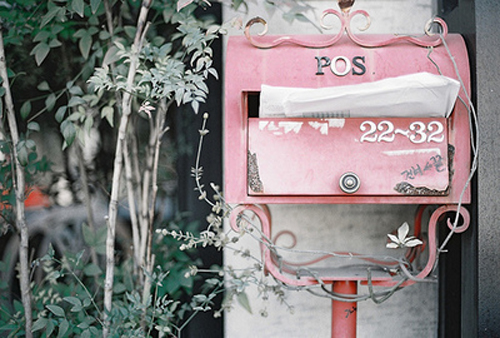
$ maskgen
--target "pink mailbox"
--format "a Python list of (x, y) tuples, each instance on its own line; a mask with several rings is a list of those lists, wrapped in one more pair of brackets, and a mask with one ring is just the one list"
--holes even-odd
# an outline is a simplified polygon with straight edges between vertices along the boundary
[[(359, 14), (369, 17), (366, 12), (342, 8), (342, 13), (329, 9), (323, 15), (335, 15), (341, 22), (341, 30), (336, 36), (251, 36), (250, 27), (255, 23), (265, 23), (261, 18), (254, 19), (247, 25), (244, 36), (231, 36), (228, 41), (226, 61), (224, 142), (225, 198), (228, 203), (238, 204), (231, 212), (231, 226), (236, 230), (238, 217), (246, 210), (257, 215), (263, 228), (262, 247), (266, 271), (285, 283), (298, 286), (329, 282), (342, 288), (344, 282), (350, 283), (344, 293), (356, 292), (356, 282), (399, 287), (411, 284), (428, 276), (434, 267), (438, 251), (435, 228), (441, 216), (449, 212), (456, 212), (456, 224), (447, 223), (454, 233), (466, 230), (469, 224), (469, 213), (462, 205), (470, 203), (471, 139), (469, 114), (470, 71), (465, 42), (459, 34), (447, 34), (446, 24), (440, 19), (433, 20), (443, 33), (420, 38), (389, 35), (356, 35), (350, 29), (350, 18)], [(404, 274), (390, 274), (389, 268), (381, 272), (351, 271), (318, 271), (315, 276), (302, 274), (292, 266), (277, 262), (277, 254), (265, 244), (272, 240), (271, 217), (266, 205), (280, 203), (367, 203), (441, 205), (430, 216), (427, 242), (428, 262), (420, 271), (409, 273), (406, 266), (400, 264)], [(458, 225), (459, 213), (462, 224)]]
[[(345, 87), (371, 83), (384, 85), (381, 80), (399, 78), (404, 83), (405, 75), (428, 73), (459, 79), (452, 60), (443, 44), (428, 49), (403, 40), (383, 47), (362, 47), (345, 36), (331, 46), (320, 48), (310, 48), (288, 43), (269, 49), (255, 48), (246, 37), (230, 36), (228, 44), (226, 66), (225, 119), (225, 195), (228, 202), (241, 204), (270, 203), (374, 203), (453, 204), (458, 202), (470, 170), (470, 149), (468, 109), (458, 98), (452, 112), (441, 117), (412, 116), (411, 112), (398, 118), (400, 102), (386, 102), (386, 108), (378, 106), (373, 109), (381, 112), (380, 116), (362, 117), (342, 117), (349, 114), (345, 109), (338, 111), (335, 106), (323, 117), (312, 106), (308, 117), (259, 117), (262, 86), (270, 86), (272, 90), (290, 90), (290, 96), (304, 94), (292, 88), (309, 89)], [(468, 57), (462, 36), (449, 34), (446, 40), (466, 90), (470, 91)], [(413, 89), (400, 87), (396, 94), (403, 102)], [(320, 42), (323, 36), (302, 37), (307, 42)], [(430, 89), (419, 97), (432, 100), (435, 93)], [(356, 94), (349, 93), (349, 98), (354, 106), (359, 103)], [(468, 189), (461, 202), (470, 203), (470, 194)], [(374, 41), (385, 37), (370, 37), (368, 41)], [(459, 98), (465, 99), (462, 89)], [(376, 101), (371, 97), (361, 99)], [(410, 101), (410, 105), (419, 105)]]

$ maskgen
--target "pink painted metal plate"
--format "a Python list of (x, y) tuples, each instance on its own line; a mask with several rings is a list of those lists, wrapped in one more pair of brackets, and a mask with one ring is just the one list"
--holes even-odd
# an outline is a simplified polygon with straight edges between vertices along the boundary
[[(421, 119), (409, 118), (387, 119), (354, 118), (298, 119), (285, 118), (281, 119), (264, 119), (250, 118), (248, 125), (248, 195), (262, 195), (380, 195), (391, 196), (404, 194), (411, 195), (443, 196), (448, 194), (450, 180), (447, 131), (447, 121), (443, 118)], [(352, 175), (352, 189), (342, 184), (343, 174)]]

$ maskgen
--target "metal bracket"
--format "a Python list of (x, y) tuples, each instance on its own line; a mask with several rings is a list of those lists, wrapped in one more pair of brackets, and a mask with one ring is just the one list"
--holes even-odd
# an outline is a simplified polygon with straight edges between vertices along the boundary
[[(235, 206), (230, 215), (230, 225), (234, 231), (241, 232), (239, 222), (241, 216), (245, 211), (249, 211), (257, 217), (261, 225), (262, 235), (260, 246), (265, 272), (270, 274), (277, 279), (286, 284), (293, 286), (302, 286), (319, 284), (318, 276), (301, 275), (297, 267), (310, 265), (332, 256), (327, 255), (309, 262), (296, 263), (288, 262), (278, 259), (279, 255), (274, 246), (271, 230), (271, 215), (267, 205), (246, 204)], [(359, 271), (353, 272), (351, 277), (344, 273), (345, 277), (322, 275), (320, 278), (322, 282), (329, 283), (340, 280), (358, 280), (364, 283), (370, 283), (377, 286), (393, 286), (397, 284), (401, 286), (411, 285), (424, 280), (433, 270), (437, 260), (438, 248), (436, 230), (438, 222), (444, 214), (452, 212), (461, 214), (463, 220), (462, 224), (454, 226), (448, 218), (447, 224), (451, 231), (458, 233), (464, 232), (470, 225), (470, 214), (466, 208), (455, 205), (443, 205), (434, 211), (431, 216), (429, 222), (427, 247), (429, 251), (428, 260), (424, 268), (417, 275), (412, 275), (403, 264), (399, 264), (402, 274), (393, 276), (385, 274), (375, 278), (360, 274)], [(362, 259), (375, 266), (386, 265), (388, 268), (398, 266), (397, 257), (392, 261), (379, 261), (366, 255), (342, 252), (338, 254)], [(292, 233), (292, 240), (297, 241)], [(403, 278), (408, 279), (401, 284)]]

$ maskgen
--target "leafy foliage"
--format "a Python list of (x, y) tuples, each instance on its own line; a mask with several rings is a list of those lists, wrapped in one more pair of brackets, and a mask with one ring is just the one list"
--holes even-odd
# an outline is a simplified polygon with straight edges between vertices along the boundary
[[(5, 0), (0, 3), (0, 29), (6, 49), (9, 79), (22, 132), (17, 145), (9, 140), (9, 129), (3, 123), (4, 100), (0, 100), (0, 161), (1, 202), (2, 218), (11, 229), (15, 229), (12, 213), (19, 201), (14, 196), (13, 160), (16, 155), (26, 175), (27, 191), (39, 183), (38, 176), (50, 171), (50, 159), (38, 156), (36, 132), (58, 130), (62, 141), (61, 149), (49, 149), (50, 154), (75, 152), (82, 162), (82, 149), (96, 130), (105, 130), (102, 144), (122, 145), (118, 128), (126, 105), (131, 104), (132, 117), (124, 129), (127, 149), (118, 155), (133, 172), (126, 175), (132, 239), (121, 248), (132, 247), (134, 252), (118, 252), (116, 265), (112, 267), (112, 310), (105, 311), (106, 268), (109, 261), (106, 237), (115, 235), (105, 227), (93, 226), (91, 218), (81, 228), (81, 240), (87, 249), (80, 252), (61, 252), (51, 246), (45, 256), (35, 259), (30, 271), (22, 270), (21, 274), (30, 274), (34, 320), (31, 326), (25, 316), (26, 310), (18, 299), (12, 300), (13, 290), (5, 281), (0, 282), (0, 335), (28, 335), (65, 337), (69, 336), (90, 337), (109, 336), (138, 337), (167, 334), (178, 335), (197, 312), (213, 310), (214, 299), (226, 287), (221, 280), (225, 273), (219, 267), (201, 272), (198, 261), (191, 258), (190, 251), (209, 245), (222, 248), (232, 240), (222, 230), (223, 203), (215, 203), (207, 229), (198, 234), (195, 224), (184, 224), (181, 219), (170, 220), (167, 225), (155, 208), (157, 195), (167, 194), (158, 189), (158, 182), (172, 175), (173, 150), (160, 152), (160, 145), (169, 141), (164, 135), (168, 129), (165, 117), (170, 106), (189, 105), (196, 114), (210, 93), (206, 82), (209, 77), (219, 78), (213, 63), (212, 43), (233, 23), (218, 25), (210, 18), (194, 12), (211, 4), (206, 0), (153, 1), (127, 0)], [(233, 271), (228, 273), (233, 277), (224, 306), (229, 309), (233, 297), (250, 312), (250, 304), (244, 292), (245, 286), (254, 281), (253, 272), (262, 270), (259, 265), (241, 275)], [(96, 185), (107, 191), (111, 185), (110, 173), (95, 163), (88, 166), (101, 170), (90, 184), (83, 181), (88, 169), (81, 165), (81, 187)], [(205, 280), (204, 293), (192, 295), (193, 285), (200, 272), (216, 276)], [(301, 18), (303, 14), (293, 5), (288, 19)], [(232, 8), (246, 7), (243, 0), (231, 0)], [(14, 268), (4, 262), (0, 262), (0, 272)], [(206, 196), (203, 186), (198, 185), (202, 200)], [(194, 178), (200, 178), (202, 170), (197, 167)], [(4, 87), (0, 87), (0, 98), (7, 94)], [(141, 15), (145, 7), (149, 10), (145, 19)], [(204, 136), (209, 131), (203, 128), (199, 135)], [(155, 235), (153, 228), (164, 228)], [(89, 203), (90, 197), (80, 199)]]

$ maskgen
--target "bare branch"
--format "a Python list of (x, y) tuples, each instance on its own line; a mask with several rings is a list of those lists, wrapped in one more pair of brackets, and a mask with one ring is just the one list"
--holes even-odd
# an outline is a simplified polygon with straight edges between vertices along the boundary
[(32, 338), (32, 314), (31, 293), (29, 277), (30, 266), (28, 261), (29, 235), (28, 228), (26, 223), (24, 203), (25, 197), (25, 178), (24, 169), (19, 161), (17, 150), (17, 146), (19, 142), (19, 136), (12, 97), (7, 72), (5, 53), (3, 38), (3, 30), (0, 26), (0, 75), (3, 80), (2, 85), (5, 90), (4, 99), (6, 108), (8, 124), (13, 145), (12, 149), (13, 155), (13, 164), (15, 172), (15, 178), (13, 178), (16, 200), (16, 225), (20, 235), (19, 260), (20, 258), (20, 284), (21, 294), (25, 315), (25, 333), (27, 338)]
[[(123, 149), (131, 113), (132, 96), (130, 90), (124, 92), (122, 99), (122, 113), (119, 128), (115, 156), (112, 183), (111, 198), (109, 206), (108, 225), (108, 229), (106, 243), (106, 274), (104, 286), (104, 302), (106, 327), (103, 333), (104, 337), (108, 336), (109, 332), (108, 328), (109, 324), (108, 315), (111, 311), (112, 303), (114, 272), (114, 247), (118, 206), (118, 195), (120, 188), (120, 180), (122, 175), (123, 159)], [(151, 0), (143, 0), (137, 23), (137, 29), (131, 56), (129, 72), (127, 78), (127, 86), (129, 89), (133, 87), (134, 79), (137, 70), (138, 58), (138, 54), (142, 47), (145, 32), (147, 16), (151, 5)]]

